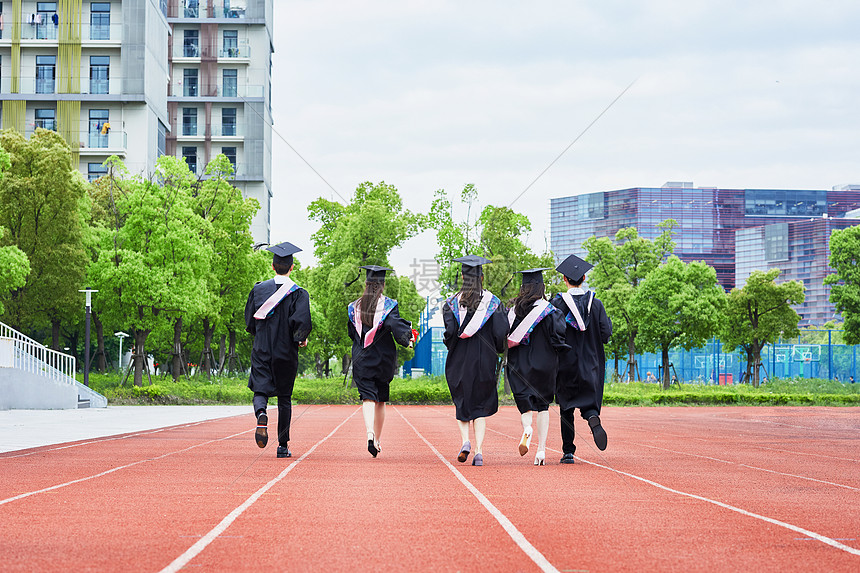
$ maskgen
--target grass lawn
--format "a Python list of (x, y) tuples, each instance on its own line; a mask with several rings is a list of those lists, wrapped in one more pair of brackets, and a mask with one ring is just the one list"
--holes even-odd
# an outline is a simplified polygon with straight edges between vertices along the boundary
[[(860, 384), (848, 384), (818, 379), (773, 379), (759, 388), (743, 385), (726, 386), (687, 384), (664, 391), (659, 384), (635, 383), (608, 383), (605, 387), (604, 404), (615, 406), (726, 405), (777, 405), (860, 406)], [(121, 377), (116, 374), (90, 374), (90, 384), (93, 389), (106, 396), (111, 404), (251, 404), (252, 393), (247, 387), (247, 377), (213, 377), (210, 381), (201, 375), (175, 382), (169, 377), (152, 377), (152, 386), (144, 376), (144, 386), (134, 388), (129, 381), (120, 386)], [(343, 377), (326, 378), (297, 378), (294, 389), (293, 402), (301, 404), (359, 404), (358, 390), (345, 384)], [(450, 396), (444, 377), (428, 377), (410, 379), (395, 378), (391, 384), (391, 401), (395, 404), (451, 404)], [(500, 403), (513, 404), (512, 398), (500, 392)]]

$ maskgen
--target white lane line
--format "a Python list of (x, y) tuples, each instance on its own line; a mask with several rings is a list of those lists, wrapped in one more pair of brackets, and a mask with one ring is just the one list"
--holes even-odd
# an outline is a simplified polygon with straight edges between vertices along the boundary
[(396, 406), (394, 409), (413, 430), (449, 469), (457, 478), (478, 500), (499, 523), (518, 546), (542, 571), (559, 573), (558, 571), (538, 549), (534, 547), (503, 513), (497, 508), (443, 456), (405, 417)]
[(8, 503), (34, 495), (54, 490), (100, 477), (147, 462), (154, 461), (176, 454), (188, 451), (198, 447), (233, 438), (253, 431), (255, 430), (247, 430), (236, 434), (201, 443), (185, 448), (167, 453), (151, 458), (141, 460), (128, 464), (110, 469), (93, 475), (59, 484), (45, 488), (21, 494), (6, 499), (0, 500), (0, 505)]
[(217, 525), (187, 550), (162, 570), (162, 573), (179, 571), (183, 567), (192, 559), (200, 553), (265, 493), (284, 478), (294, 468), (306, 458), (318, 447), (332, 436), (358, 412), (360, 408), (355, 410), (325, 437), (313, 446), (299, 458), (293, 462), (278, 475), (263, 486), (230, 513)]
[[(701, 496), (673, 489), (658, 483), (599, 463), (591, 462), (579, 457), (574, 457), (584, 463), (605, 469), (618, 474), (626, 476), (666, 491), (713, 504), (749, 517), (757, 519), (794, 531), (851, 554), (860, 556), (860, 549), (848, 546), (838, 542), (837, 540), (785, 522), (749, 511), (727, 504)], [(516, 440), (516, 437), (497, 431), (495, 432)], [(546, 448), (552, 451), (561, 452), (552, 448)]]
[(860, 488), (810, 477), (782, 472), (741, 463), (707, 456), (703, 456), (640, 443), (628, 442), (633, 445), (660, 450), (680, 455), (701, 458), (709, 460), (738, 466), (759, 471), (821, 483), (856, 491), (860, 491)]

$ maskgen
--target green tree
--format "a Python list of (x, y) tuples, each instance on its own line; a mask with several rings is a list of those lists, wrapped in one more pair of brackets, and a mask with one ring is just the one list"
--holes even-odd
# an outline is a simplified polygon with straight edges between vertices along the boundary
[[(194, 212), (189, 183), (195, 180), (184, 161), (171, 156), (161, 156), (156, 163), (156, 181), (138, 176), (113, 182), (122, 191), (114, 194), (116, 226), (103, 236), (98, 256), (89, 269), (90, 280), (98, 290), (102, 314), (110, 324), (127, 326), (134, 337), (134, 384), (141, 385), (147, 338), (154, 329), (172, 321), (177, 315), (196, 316), (202, 314), (208, 292), (206, 282), (211, 255), (202, 238), (209, 224)], [(122, 172), (118, 160), (112, 158), (111, 176)]]
[[(314, 326), (309, 342), (309, 350), (316, 355), (318, 364), (325, 375), (330, 375), (329, 362), (331, 358), (342, 357), (344, 368), (348, 367), (351, 343), (347, 333), (347, 305), (360, 296), (363, 289), (363, 281), (355, 280), (359, 275), (359, 266), (373, 264), (387, 266), (390, 252), (418, 233), (424, 227), (424, 218), (404, 208), (399, 193), (395, 187), (382, 182), (375, 184), (366, 182), (359, 185), (350, 203), (346, 205), (320, 198), (309, 205), (310, 218), (320, 224), (319, 230), (312, 236), (319, 265), (296, 274), (298, 284), (307, 288), (311, 296), (311, 307)], [(418, 319), (413, 309), (423, 307), (421, 298), (407, 277), (390, 277), (386, 279), (385, 295), (398, 300), (403, 316), (408, 320)]]
[(772, 269), (768, 271), (753, 271), (742, 289), (734, 288), (727, 297), (726, 315), (721, 340), (725, 348), (731, 351), (737, 348), (745, 350), (748, 356), (747, 377), (757, 388), (760, 382), (761, 350), (767, 344), (774, 344), (780, 336), (794, 337), (799, 335), (798, 325), (800, 317), (791, 306), (801, 304), (804, 300), (804, 287), (800, 281), (787, 281), (779, 285), (775, 282), (780, 274), (780, 269)]
[[(501, 298), (516, 295), (516, 279), (503, 295), (502, 290), (511, 280), (516, 272), (532, 268), (553, 268), (555, 264), (551, 253), (535, 254), (522, 239), (531, 231), (531, 223), (525, 215), (516, 212), (509, 207), (485, 206), (473, 221), (472, 213), (477, 210), (478, 193), (473, 184), (466, 184), (460, 195), (460, 207), (466, 211), (465, 219), (458, 221), (453, 204), (444, 190), (436, 191), (428, 219), (429, 226), (436, 231), (438, 249), (436, 259), (440, 266), (441, 295), (447, 295), (456, 290), (461, 265), (451, 262), (453, 258), (473, 254), (492, 260), (493, 264), (485, 266), (485, 288)], [(546, 273), (547, 292), (557, 292), (561, 287), (561, 277), (556, 273)]]
[[(225, 155), (219, 154), (209, 162), (204, 172), (207, 177), (198, 185), (194, 200), (194, 212), (210, 224), (204, 226), (204, 241), (211, 253), (211, 263), (208, 268), (207, 284), (208, 294), (202, 315), (203, 345), (201, 370), (209, 376), (215, 362), (211, 347), (214, 334), (232, 332), (233, 349), (235, 350), (235, 320), (238, 309), (243, 314), (246, 297), (256, 281), (266, 278), (270, 264), (263, 263), (264, 257), (254, 255), (251, 222), (260, 205), (256, 199), (243, 197), (241, 191), (230, 184), (229, 179), (233, 173), (232, 165)], [(178, 377), (178, 365), (175, 358), (174, 379)], [(178, 333), (174, 332), (174, 345), (178, 344)]]
[(590, 237), (582, 245), (588, 254), (586, 260), (596, 266), (587, 275), (588, 284), (597, 292), (606, 309), (615, 329), (626, 332), (628, 365), (627, 370), (628, 382), (637, 379), (636, 340), (642, 320), (629, 308), (642, 282), (674, 249), (672, 238), (673, 230), (678, 223), (670, 219), (659, 224), (662, 233), (653, 241), (640, 237), (636, 228), (630, 227), (620, 229), (613, 240), (607, 237)]
[[(5, 309), (2, 300), (13, 289), (23, 287), (26, 283), (26, 278), (30, 271), (30, 265), (28, 260), (26, 254), (14, 245), (0, 247), (0, 315), (4, 315)], [(4, 228), (0, 227), (0, 241), (6, 233)]]
[(837, 312), (841, 314), (844, 321), (844, 339), (847, 344), (860, 344), (860, 226), (854, 226), (839, 230), (834, 228), (830, 240), (830, 265), (836, 272), (827, 276), (824, 281), (826, 285), (831, 285), (830, 300), (835, 306)]
[(51, 326), (51, 347), (58, 350), (61, 323), (79, 321), (83, 313), (83, 301), (78, 291), (83, 285), (87, 261), (82, 220), (86, 205), (84, 180), (73, 164), (70, 148), (58, 133), (38, 128), (28, 141), (15, 130), (4, 130), (0, 135), (0, 145), (9, 155), (10, 165), (0, 184), (0, 225), (8, 230), (1, 246), (16, 245), (28, 258), (31, 270), (24, 285), (12, 291), (6, 309), (8, 320), (17, 330), (38, 329)]
[(725, 307), (725, 292), (717, 281), (715, 270), (703, 262), (684, 263), (676, 256), (671, 256), (668, 260), (651, 271), (641, 283), (630, 304), (628, 311), (638, 319), (637, 345), (644, 349), (660, 348), (663, 370), (663, 386), (667, 390), (670, 386), (669, 349), (674, 346), (680, 346), (687, 350), (700, 347), (719, 330), (722, 322), (722, 314)]

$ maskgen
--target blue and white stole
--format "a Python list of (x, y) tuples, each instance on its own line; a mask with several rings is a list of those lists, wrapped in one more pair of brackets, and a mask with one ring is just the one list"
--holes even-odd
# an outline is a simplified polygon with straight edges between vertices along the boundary
[[(537, 299), (534, 304), (533, 307), (513, 332), (510, 333), (507, 339), (508, 348), (512, 348), (521, 344), (527, 345), (531, 333), (540, 321), (553, 312), (556, 308), (544, 299)], [(508, 313), (508, 320), (511, 328), (516, 318), (515, 309), (511, 308)]]
[[(484, 290), (478, 307), (459, 337), (463, 339), (472, 337), (487, 321), (501, 304), (500, 300), (488, 290)], [(461, 327), (469, 311), (466, 307), (460, 304), (460, 295), (458, 294), (449, 298), (446, 302), (451, 309), (458, 323)]]
[[(561, 293), (561, 296), (570, 311), (565, 317), (565, 321), (572, 326), (575, 330), (586, 331), (585, 321), (573, 299), (573, 294), (581, 295), (587, 293), (583, 289), (575, 287), (564, 293)], [(589, 316), (594, 296), (594, 292), (588, 291), (589, 298), (586, 311), (586, 316)]]
[(264, 319), (271, 315), (275, 307), (289, 294), (300, 288), (288, 277), (284, 275), (276, 275), (274, 278), (275, 283), (282, 285), (258, 308), (253, 317), (258, 320)]
[[(387, 316), (399, 303), (380, 294), (374, 314), (373, 325), (367, 332), (364, 339), (363, 348), (367, 348), (373, 341), (377, 332)], [(361, 298), (348, 305), (348, 318), (353, 324), (360, 338), (363, 331), (363, 324), (361, 318), (361, 306), (360, 304)]]

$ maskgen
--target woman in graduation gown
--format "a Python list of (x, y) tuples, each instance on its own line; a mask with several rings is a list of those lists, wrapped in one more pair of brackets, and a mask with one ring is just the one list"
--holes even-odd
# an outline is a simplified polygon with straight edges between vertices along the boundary
[(507, 339), (508, 353), (506, 370), (517, 407), (521, 414), (523, 432), (519, 445), (520, 456), (528, 452), (533, 430), (534, 413), (537, 413), (535, 426), (538, 436), (538, 448), (534, 461), (534, 465), (545, 465), (545, 452), (549, 423), (549, 406), (555, 395), (558, 366), (558, 353), (569, 349), (564, 340), (564, 322), (561, 312), (544, 299), (545, 291), (543, 271), (549, 269), (532, 269), (521, 272), (523, 276), (522, 286), (517, 297), (511, 301), (508, 317), (510, 328)]
[(472, 465), (483, 466), (482, 447), (486, 430), (486, 418), (496, 413), (498, 409), (497, 374), (500, 353), (504, 352), (507, 324), (503, 306), (497, 297), (483, 289), (483, 265), (492, 262), (485, 258), (471, 255), (453, 260), (462, 263), (463, 282), (460, 291), (443, 304), (443, 318), (445, 329), (443, 340), (448, 350), (445, 370), (447, 382), (454, 404), (462, 443), (457, 460), (465, 463), (471, 451), (471, 444), (469, 440), (469, 421), (473, 422), (476, 445)]
[(374, 265), (360, 267), (366, 270), (366, 283), (362, 297), (348, 305), (348, 332), (352, 342), (352, 363), (353, 379), (359, 391), (367, 435), (367, 450), (375, 458), (380, 450), (379, 441), (385, 417), (385, 404), (389, 399), (389, 388), (397, 367), (397, 352), (395, 341), (403, 346), (409, 346), (413, 339), (411, 323), (400, 317), (396, 301), (383, 295), (385, 283), (385, 273), (391, 269)]

